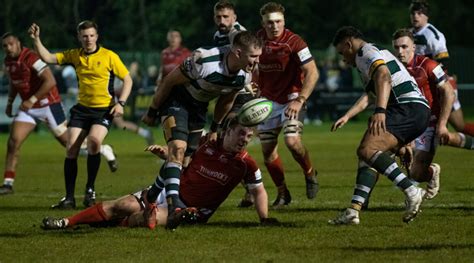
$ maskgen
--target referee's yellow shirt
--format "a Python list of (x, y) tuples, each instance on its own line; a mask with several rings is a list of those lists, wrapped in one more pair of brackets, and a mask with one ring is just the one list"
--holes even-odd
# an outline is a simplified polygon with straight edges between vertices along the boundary
[(127, 69), (117, 54), (110, 50), (99, 46), (95, 52), (87, 54), (82, 48), (71, 49), (62, 52), (56, 53), (58, 64), (70, 64), (75, 67), (79, 85), (78, 98), (78, 103), (87, 107), (96, 108), (104, 108), (114, 104), (114, 78), (118, 77), (123, 80), (124, 77), (129, 74)]

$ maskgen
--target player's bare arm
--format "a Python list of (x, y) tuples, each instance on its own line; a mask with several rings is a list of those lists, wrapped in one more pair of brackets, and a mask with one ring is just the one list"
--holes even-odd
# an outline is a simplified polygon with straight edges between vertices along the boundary
[(21, 111), (27, 111), (32, 108), (35, 103), (40, 99), (46, 96), (51, 89), (56, 85), (56, 81), (51, 71), (48, 67), (47, 67), (43, 69), (39, 75), (39, 77), (42, 81), (42, 84), (37, 92), (33, 95), (27, 100), (24, 100), (20, 106)]
[(301, 66), (304, 77), (302, 88), (301, 93), (300, 91), (299, 97), (289, 103), (287, 108), (284, 114), (291, 119), (296, 119), (301, 109), (306, 101), (312, 93), (316, 85), (316, 83), (319, 77), (319, 73), (317, 69), (315, 61), (313, 60)]
[(443, 81), (445, 82), (438, 86), (440, 90), (440, 105), (441, 105), (439, 117), (437, 124), (436, 131), (436, 135), (440, 138), (441, 144), (447, 144), (449, 140), (449, 132), (447, 128), (447, 124), (455, 98), (454, 95), (454, 91), (452, 85), (447, 81)]
[[(376, 98), (375, 105), (376, 109), (381, 109), (386, 110), (391, 90), (391, 76), (387, 66), (385, 65), (380, 65), (375, 71), (372, 78), (374, 82), (375, 86)], [(385, 113), (376, 113), (372, 115), (369, 126), (369, 132), (374, 135), (379, 135), (384, 132), (386, 132), (386, 125), (385, 123), (386, 117)]]
[(154, 125), (155, 119), (155, 114), (150, 114), (150, 110), (157, 112), (165, 100), (168, 98), (171, 91), (174, 86), (184, 84), (190, 81), (181, 71), (179, 67), (177, 67), (169, 74), (164, 78), (162, 84), (159, 89), (156, 89), (153, 99), (150, 105), (150, 108), (146, 114), (142, 117), (142, 121), (146, 124), (150, 126)]
[(365, 92), (351, 107), (344, 115), (335, 122), (333, 124), (331, 128), (331, 131), (335, 131), (338, 129), (343, 127), (350, 119), (366, 109), (369, 104), (369, 100), (368, 96)]
[(123, 115), (124, 110), (123, 108), (130, 94), (132, 88), (133, 82), (132, 78), (131, 78), (130, 74), (128, 74), (124, 77), (123, 82), (123, 86), (121, 90), (120, 96), (117, 103), (113, 107), (110, 112), (114, 117), (119, 117)]
[(51, 64), (58, 64), (57, 59), (55, 54), (50, 53), (42, 43), (40, 37), (40, 28), (37, 24), (33, 23), (30, 27), (28, 31), (28, 32), (30, 36), (33, 40), (34, 47), (36, 51), (44, 62)]

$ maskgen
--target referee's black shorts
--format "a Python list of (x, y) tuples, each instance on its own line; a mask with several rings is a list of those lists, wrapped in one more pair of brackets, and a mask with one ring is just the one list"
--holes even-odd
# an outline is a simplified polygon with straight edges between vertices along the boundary
[(83, 106), (85, 105), (77, 104), (70, 109), (70, 120), (67, 127), (75, 127), (83, 129), (89, 131), (92, 125), (97, 125), (95, 124), (101, 125), (109, 129), (111, 126), (113, 117), (110, 113), (112, 106), (103, 108), (94, 108)]

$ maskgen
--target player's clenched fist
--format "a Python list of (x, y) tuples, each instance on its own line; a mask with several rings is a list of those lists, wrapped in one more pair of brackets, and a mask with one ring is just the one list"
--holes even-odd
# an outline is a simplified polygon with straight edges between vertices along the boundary
[(29, 34), (32, 39), (34, 39), (39, 38), (40, 32), (40, 28), (37, 24), (33, 23), (30, 27), (28, 31)]

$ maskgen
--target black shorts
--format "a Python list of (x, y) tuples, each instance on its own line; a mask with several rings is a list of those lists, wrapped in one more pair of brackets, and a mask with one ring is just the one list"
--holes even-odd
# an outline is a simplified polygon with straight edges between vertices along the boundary
[(412, 141), (424, 132), (428, 126), (431, 112), (429, 108), (424, 105), (420, 103), (405, 103), (403, 104), (391, 105), (387, 107), (386, 116), (386, 127), (388, 131), (404, 144), (406, 144)]
[(95, 124), (102, 125), (108, 129), (111, 128), (113, 116), (109, 113), (112, 107), (102, 108), (92, 108), (84, 106), (80, 104), (77, 104), (70, 109), (70, 120), (67, 127), (75, 127), (83, 129), (89, 131), (92, 125), (97, 125)]
[[(203, 129), (206, 123), (206, 116), (208, 104), (207, 102), (202, 102), (192, 99), (188, 93), (180, 87), (175, 87), (169, 97), (159, 110), (162, 127), (164, 131), (165, 138), (167, 142), (174, 140), (181, 140), (186, 141), (190, 145), (196, 142), (195, 137), (200, 138)], [(195, 133), (196, 136), (190, 136)]]

